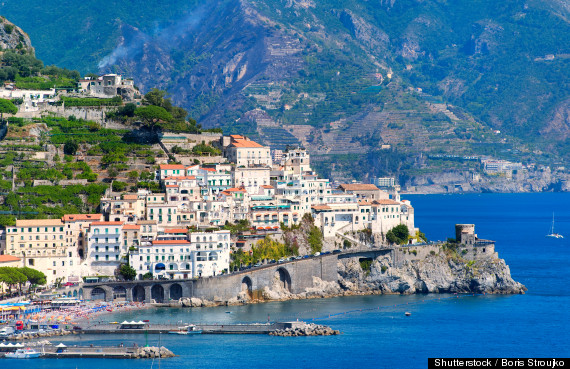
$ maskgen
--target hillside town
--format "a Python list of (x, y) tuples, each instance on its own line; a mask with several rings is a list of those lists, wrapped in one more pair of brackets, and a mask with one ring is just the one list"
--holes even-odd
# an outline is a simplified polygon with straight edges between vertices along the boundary
[[(74, 283), (91, 278), (117, 278), (120, 265), (127, 264), (136, 270), (136, 278), (183, 279), (214, 276), (230, 272), (230, 255), (238, 250), (248, 251), (252, 244), (268, 236), (280, 238), (283, 230), (297, 225), (309, 214), (325, 239), (334, 240), (347, 234), (362, 231), (377, 235), (385, 243), (387, 231), (401, 224), (406, 225), (413, 237), (416, 231), (414, 227), (414, 210), (409, 201), (401, 200), (396, 185), (381, 189), (373, 184), (350, 183), (334, 185), (327, 179), (319, 178), (311, 168), (309, 152), (301, 147), (290, 147), (283, 151), (273, 150), (241, 135), (222, 136), (211, 144), (220, 148), (223, 156), (217, 163), (201, 164), (160, 164), (154, 176), (160, 184), (160, 192), (140, 189), (136, 192), (107, 192), (100, 200), (100, 214), (65, 214), (61, 219), (17, 219), (15, 226), (7, 226), (0, 231), (2, 265), (34, 268), (46, 274), (48, 284)], [(246, 232), (231, 232), (226, 225), (247, 224)]]

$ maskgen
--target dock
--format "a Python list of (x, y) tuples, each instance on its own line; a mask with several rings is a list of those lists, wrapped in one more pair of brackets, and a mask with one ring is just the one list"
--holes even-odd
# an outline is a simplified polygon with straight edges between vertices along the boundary
[[(277, 330), (281, 330), (294, 327), (295, 323), (304, 324), (301, 322), (291, 322), (285, 323), (275, 322), (273, 323), (231, 324), (194, 324), (197, 330), (201, 330), (203, 334), (268, 334)], [(156, 334), (179, 330), (179, 328), (187, 325), (190, 323), (180, 323), (178, 324), (146, 324), (140, 328), (125, 328), (118, 324), (101, 324), (87, 327), (83, 327), (79, 333), (86, 334)]]
[[(127, 347), (121, 346), (62, 346), (46, 345), (41, 347), (33, 347), (36, 351), (41, 353), (41, 358), (99, 358), (122, 359), (157, 358), (166, 358), (175, 356), (171, 351), (163, 347), (145, 347), (131, 346)], [(0, 357), (4, 358), (6, 352), (1, 352)]]

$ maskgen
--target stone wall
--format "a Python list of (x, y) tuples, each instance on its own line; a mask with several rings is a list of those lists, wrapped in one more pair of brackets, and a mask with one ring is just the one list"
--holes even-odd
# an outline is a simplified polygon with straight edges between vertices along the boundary
[[(113, 301), (113, 292), (125, 288), (127, 301), (140, 300), (147, 302), (154, 300), (158, 302), (166, 302), (172, 299), (196, 297), (201, 299), (217, 301), (234, 298), (243, 291), (260, 291), (267, 287), (271, 288), (278, 284), (282, 284), (283, 288), (294, 294), (300, 293), (313, 286), (314, 276), (324, 281), (332, 282), (338, 280), (337, 255), (325, 255), (320, 257), (279, 264), (271, 264), (254, 270), (241, 272), (233, 274), (192, 280), (179, 280), (159, 281), (155, 280), (143, 281), (96, 283), (83, 285), (84, 298), (91, 300), (93, 288), (102, 288), (105, 292), (105, 301)], [(177, 290), (181, 287), (181, 296), (172, 296), (172, 291)], [(158, 292), (162, 299), (152, 298)], [(144, 290), (144, 299), (140, 292)]]

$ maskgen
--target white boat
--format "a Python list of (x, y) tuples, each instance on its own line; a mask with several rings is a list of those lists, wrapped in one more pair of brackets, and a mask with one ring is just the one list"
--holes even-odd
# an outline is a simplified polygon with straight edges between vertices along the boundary
[(180, 326), (178, 330), (167, 332), (170, 334), (189, 335), (201, 334), (202, 330), (197, 329), (197, 327), (193, 324), (181, 327)]
[(551, 228), (550, 233), (545, 236), (551, 238), (556, 238), (560, 239), (564, 238), (563, 235), (559, 234), (554, 231), (554, 213), (553, 215), (552, 224)]
[(35, 350), (30, 348), (25, 348), (27, 349), (19, 349), (14, 352), (6, 353), (5, 356), (6, 358), (23, 359), (36, 358), (41, 356), (41, 353), (36, 351)]

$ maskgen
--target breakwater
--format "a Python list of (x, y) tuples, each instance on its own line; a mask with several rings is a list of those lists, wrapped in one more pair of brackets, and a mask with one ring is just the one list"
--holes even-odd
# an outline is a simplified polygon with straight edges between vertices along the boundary
[[(129, 347), (125, 347), (121, 345), (116, 347), (102, 346), (86, 346), (44, 345), (41, 348), (37, 347), (35, 352), (40, 352), (42, 358), (102, 358), (125, 359), (154, 358), (167, 358), (177, 356), (171, 351), (164, 347), (139, 347), (133, 346)], [(0, 354), (4, 358), (7, 351)]]
[[(329, 335), (334, 330), (325, 326), (318, 326), (318, 330), (314, 324), (308, 324), (298, 321), (293, 322), (254, 323), (248, 324), (195, 324), (195, 329), (201, 331), (202, 334), (271, 334), (278, 332), (297, 330), (312, 333), (304, 335)], [(170, 332), (178, 331), (183, 327), (189, 326), (182, 323), (180, 324), (147, 324), (140, 328), (124, 328), (118, 324), (100, 324), (83, 328), (80, 332), (84, 334), (162, 334)]]

